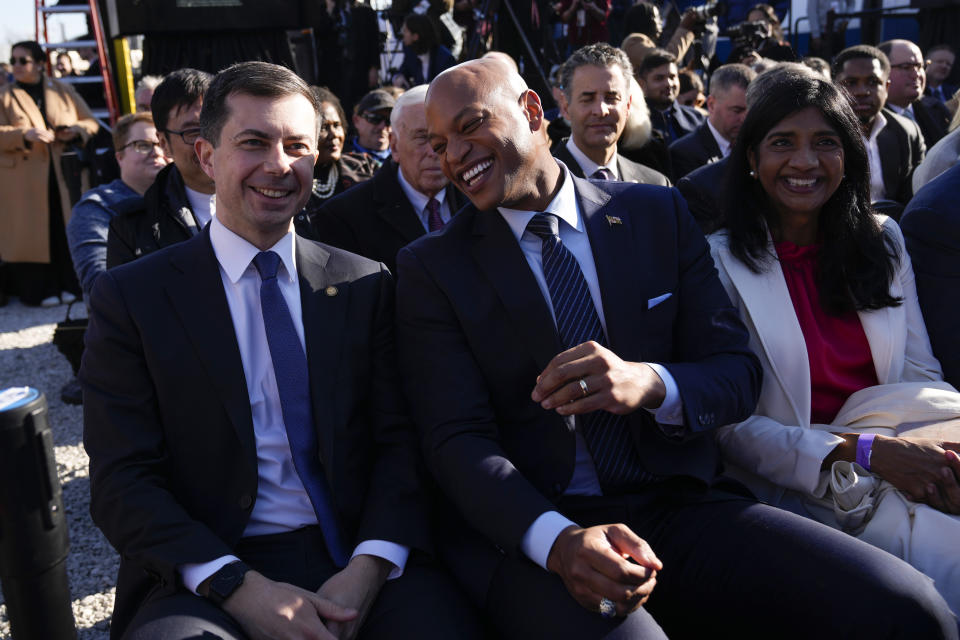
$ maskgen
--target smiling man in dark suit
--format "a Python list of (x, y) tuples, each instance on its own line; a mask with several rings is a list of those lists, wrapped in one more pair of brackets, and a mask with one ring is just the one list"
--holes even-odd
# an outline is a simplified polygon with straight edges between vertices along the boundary
[(617, 152), (618, 141), (626, 125), (632, 105), (630, 92), (631, 64), (625, 53), (605, 43), (597, 43), (579, 49), (570, 56), (561, 69), (560, 75), (562, 90), (560, 97), (561, 112), (571, 126), (571, 137), (557, 144), (552, 153), (576, 176), (605, 180), (616, 180), (669, 186), (669, 180), (662, 173), (629, 160)]
[[(311, 89), (288, 69), (260, 62), (235, 65), (217, 74), (204, 100), (197, 151), (202, 168), (216, 183), (217, 213), (209, 226), (194, 238), (103, 274), (92, 291), (87, 347), (80, 376), (85, 396), (85, 445), (90, 457), (92, 517), (121, 555), (112, 636), (137, 639), (214, 637), (226, 639), (396, 637), (399, 628), (415, 637), (471, 636), (470, 612), (458, 609), (455, 590), (421, 556), (428, 544), (414, 436), (397, 389), (393, 336), (393, 281), (382, 264), (294, 236), (291, 220), (310, 195), (317, 145), (319, 105)], [(426, 618), (418, 608), (424, 600), (442, 609)]]
[(695, 130), (705, 119), (702, 113), (695, 108), (680, 104), (676, 101), (679, 93), (679, 80), (676, 59), (671, 53), (661, 49), (654, 49), (644, 57), (636, 71), (638, 81), (644, 93), (653, 128), (663, 134), (668, 144)]
[(897, 559), (851, 537), (801, 517), (754, 502), (717, 477), (719, 460), (711, 432), (751, 414), (759, 391), (760, 370), (744, 328), (718, 280), (705, 239), (674, 190), (656, 186), (577, 179), (550, 155), (540, 98), (501, 62), (481, 59), (454, 67), (433, 80), (426, 101), (429, 137), (447, 175), (472, 201), (442, 232), (422, 237), (398, 253), (398, 341), (402, 376), (430, 467), (452, 503), (439, 540), (448, 562), (502, 638), (621, 638), (706, 637), (731, 628), (740, 637), (768, 637), (772, 628), (782, 635), (863, 637), (920, 634), (956, 636), (955, 622), (927, 579)]
[(405, 245), (430, 231), (441, 229), (466, 202), (466, 198), (449, 184), (440, 167), (439, 159), (428, 143), (423, 101), (428, 85), (419, 85), (401, 95), (391, 113), (390, 147), (392, 158), (367, 182), (360, 184), (325, 203), (311, 222), (311, 235), (318, 240), (386, 264), (395, 274), (396, 254)]

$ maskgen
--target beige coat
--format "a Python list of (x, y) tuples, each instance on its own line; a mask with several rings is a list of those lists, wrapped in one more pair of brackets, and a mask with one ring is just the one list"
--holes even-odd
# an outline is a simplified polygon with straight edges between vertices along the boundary
[[(64, 224), (69, 220), (71, 208), (68, 189), (62, 174), (60, 160), (65, 144), (57, 141), (51, 144), (35, 143), (28, 148), (22, 136), (28, 129), (46, 127), (40, 110), (26, 92), (12, 84), (0, 88), (0, 258), (5, 262), (27, 262), (50, 263), (48, 183), (51, 154), (60, 194)], [(85, 143), (100, 128), (88, 107), (71, 86), (44, 76), (44, 96), (49, 127), (77, 125), (82, 131), (81, 136)], [(84, 172), (82, 189), (89, 189), (89, 174)]]

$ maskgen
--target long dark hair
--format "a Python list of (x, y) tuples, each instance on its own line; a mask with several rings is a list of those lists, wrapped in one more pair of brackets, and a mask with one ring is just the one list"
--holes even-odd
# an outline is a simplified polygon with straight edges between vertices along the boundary
[(836, 190), (821, 209), (818, 228), (823, 243), (819, 253), (817, 284), (822, 304), (827, 313), (838, 314), (854, 310), (867, 310), (899, 305), (903, 300), (890, 295), (889, 291), (900, 257), (896, 246), (871, 212), (868, 156), (861, 137), (859, 123), (844, 95), (831, 83), (811, 74), (776, 68), (770, 72), (779, 74), (750, 107), (728, 161), (725, 213), (731, 253), (756, 273), (762, 272), (777, 257), (768, 247), (768, 231), (776, 233), (780, 220), (759, 181), (749, 175), (748, 151), (754, 153), (770, 130), (785, 118), (803, 109), (815, 107), (838, 133), (844, 150), (844, 177)]

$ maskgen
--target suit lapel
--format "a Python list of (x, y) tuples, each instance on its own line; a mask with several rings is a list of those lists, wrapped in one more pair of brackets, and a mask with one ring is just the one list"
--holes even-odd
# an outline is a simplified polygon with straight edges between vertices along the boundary
[(566, 146), (566, 139), (555, 148), (556, 150), (553, 154), (555, 158), (559, 159), (570, 171), (575, 177), (582, 178), (586, 178), (582, 168), (569, 151)]
[(377, 215), (392, 228), (408, 243), (427, 233), (400, 185), (397, 173), (400, 168), (391, 160), (389, 165), (376, 174), (373, 180), (377, 181), (373, 194)]
[(349, 283), (346, 278), (329, 268), (330, 253), (317, 244), (296, 238), (297, 269), (300, 286), (302, 311), (314, 420), (317, 430), (321, 457), (328, 479), (333, 479), (335, 459), (334, 451), (336, 426), (342, 416), (338, 415), (338, 379), (336, 372), (341, 371), (342, 341), (350, 294)]
[(208, 374), (211, 384), (225, 407), (239, 439), (250, 460), (255, 464), (255, 452), (254, 433), (248, 392), (234, 326), (224, 291), (219, 268), (207, 231), (170, 251), (170, 262), (175, 276), (165, 287), (165, 291)]
[[(540, 370), (544, 369), (550, 361), (562, 349), (551, 312), (521, 249), (509, 226), (497, 210), (476, 213), (473, 228), (476, 241), (472, 248), (472, 254), (500, 299), (512, 325), (518, 330), (522, 341), (529, 349)], [(551, 331), (544, 331), (544, 327), (551, 327)]]
[(643, 297), (638, 288), (639, 279), (630, 274), (651, 273), (643, 263), (645, 255), (637, 250), (631, 216), (621, 215), (606, 206), (612, 196), (587, 180), (574, 179), (574, 185), (590, 244), (599, 283), (608, 343), (616, 353), (625, 359), (640, 361), (641, 357), (641, 338), (644, 334), (644, 307), (638, 315), (637, 310), (638, 299)]
[(708, 160), (713, 159), (718, 159), (722, 157), (722, 153), (716, 140), (706, 123), (697, 128), (697, 134), (706, 153)]
[(877, 144), (881, 165), (886, 198), (895, 198), (898, 194), (898, 178), (900, 170), (899, 162), (906, 156), (902, 147), (905, 142), (900, 140), (899, 127), (895, 121), (890, 121), (880, 132), (877, 137)]
[(793, 305), (779, 261), (773, 260), (761, 274), (756, 274), (724, 248), (718, 255), (735, 289), (743, 302), (742, 318), (753, 324), (757, 338), (768, 357), (770, 368), (781, 388), (800, 424), (809, 424), (811, 400), (810, 368), (803, 334), (795, 313), (783, 313), (784, 309), (793, 310)]

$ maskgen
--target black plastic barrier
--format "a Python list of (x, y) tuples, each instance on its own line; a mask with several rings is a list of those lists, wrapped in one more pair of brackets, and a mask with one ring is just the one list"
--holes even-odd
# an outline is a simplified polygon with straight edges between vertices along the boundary
[(43, 394), (31, 387), (0, 391), (0, 579), (14, 640), (71, 640), (77, 638), (66, 571), (69, 542), (61, 489), (57, 474), (52, 435), (47, 418), (47, 403)]

